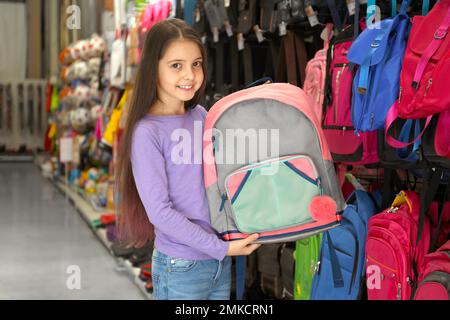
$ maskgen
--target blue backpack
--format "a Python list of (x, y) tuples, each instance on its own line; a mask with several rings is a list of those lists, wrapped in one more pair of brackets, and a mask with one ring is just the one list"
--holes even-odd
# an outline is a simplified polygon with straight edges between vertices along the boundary
[(318, 262), (312, 285), (310, 300), (357, 300), (362, 292), (363, 278), (365, 275), (365, 244), (368, 227), (368, 219), (380, 210), (381, 202), (381, 195), (379, 192), (372, 194), (367, 193), (363, 191), (357, 190), (350, 197), (346, 208), (343, 213), (340, 226), (324, 233)]
[[(348, 60), (353, 64), (359, 66), (354, 79), (352, 91), (353, 95), (351, 113), (352, 121), (356, 133), (371, 131), (383, 128), (388, 110), (398, 98), (399, 90), (400, 73), (410, 27), (410, 22), (406, 11), (411, 0), (403, 0), (400, 13), (396, 15), (395, 2), (393, 0), (393, 17), (375, 23), (363, 31), (354, 42), (348, 52)], [(374, 15), (370, 11), (376, 0), (369, 0), (367, 16)]]

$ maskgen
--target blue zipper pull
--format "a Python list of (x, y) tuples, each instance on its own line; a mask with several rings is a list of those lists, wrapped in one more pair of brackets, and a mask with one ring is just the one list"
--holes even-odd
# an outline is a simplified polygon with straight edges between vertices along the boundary
[(225, 204), (226, 199), (227, 201), (227, 194), (225, 193), (223, 193), (221, 197), (222, 197), (222, 200), (221, 205), (219, 210), (220, 212), (223, 211)]

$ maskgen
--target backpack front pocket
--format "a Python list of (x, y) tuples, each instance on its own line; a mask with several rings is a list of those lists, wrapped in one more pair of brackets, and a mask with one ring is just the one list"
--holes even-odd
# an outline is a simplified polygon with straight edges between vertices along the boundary
[(232, 213), (239, 231), (246, 233), (260, 232), (278, 230), (298, 226), (313, 221), (308, 208), (313, 197), (321, 194), (320, 180), (315, 165), (309, 157), (301, 155), (295, 155), (272, 159), (243, 167), (232, 173), (225, 179), (225, 185), (227, 196), (231, 203)]

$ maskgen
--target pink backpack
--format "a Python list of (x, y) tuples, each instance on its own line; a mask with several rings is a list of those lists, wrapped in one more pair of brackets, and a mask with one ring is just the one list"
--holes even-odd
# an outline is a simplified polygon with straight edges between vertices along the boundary
[(306, 94), (311, 97), (312, 103), (312, 107), (317, 115), (318, 120), (321, 121), (323, 113), (323, 104), (324, 96), (325, 78), (327, 73), (326, 69), (327, 61), (327, 53), (329, 46), (329, 42), (332, 36), (333, 28), (333, 24), (327, 24), (325, 28), (326, 33), (324, 43), (324, 49), (317, 51), (313, 59), (309, 61), (306, 67), (306, 75), (304, 83), (303, 88)]
[(450, 300), (450, 240), (448, 240), (442, 247), (435, 252), (425, 256), (424, 263), (424, 269), (423, 273), (419, 275), (419, 279), (420, 283), (415, 293), (414, 300)]
[(447, 94), (450, 77), (450, 37), (448, 33), (450, 26), (450, 0), (443, 0), (436, 4), (427, 16), (415, 16), (413, 19), (413, 25), (408, 42), (407, 47), (403, 61), (400, 82), (400, 91), (397, 108), (399, 117), (407, 119), (413, 119), (424, 118), (444, 111), (450, 109), (450, 95)]
[(376, 131), (356, 134), (351, 117), (351, 109), (352, 87), (355, 69), (351, 67), (347, 54), (355, 36), (351, 24), (340, 32), (337, 36), (332, 39), (327, 55), (327, 72), (324, 93), (324, 112), (322, 124), (323, 131), (325, 136), (334, 161), (339, 163), (356, 165), (373, 164), (379, 161), (377, 146), (378, 139)]
[(450, 109), (441, 113), (439, 116), (436, 127), (435, 132), (435, 150), (437, 155), (446, 158), (450, 158), (450, 130), (448, 129), (450, 126)]
[[(446, 111), (450, 110), (450, 97), (447, 93), (447, 88), (450, 77), (450, 39), (448, 35), (450, 27), (450, 0), (443, 0), (436, 4), (427, 16), (414, 16), (413, 24), (402, 64), (399, 98), (390, 109), (387, 115), (385, 129), (386, 141), (395, 148), (403, 148), (418, 141), (430, 123), (434, 114), (442, 113), (439, 118), (438, 129), (442, 134), (436, 134), (435, 145), (437, 155), (448, 158), (450, 157), (450, 138), (445, 129), (450, 123), (450, 115)], [(415, 119), (426, 118), (425, 126), (420, 134), (416, 134), (414, 140), (406, 143), (397, 140), (388, 134), (389, 128), (398, 117), (405, 119)]]
[(420, 207), (420, 200), (418, 195), (411, 191), (401, 191), (394, 201), (391, 207), (372, 217), (369, 221), (366, 248), (366, 271), (368, 295), (368, 300), (410, 300), (414, 284), (417, 280), (415, 275), (421, 273), (424, 258), (430, 245), (430, 230), (429, 221), (425, 218), (423, 231), (418, 245), (416, 245)]

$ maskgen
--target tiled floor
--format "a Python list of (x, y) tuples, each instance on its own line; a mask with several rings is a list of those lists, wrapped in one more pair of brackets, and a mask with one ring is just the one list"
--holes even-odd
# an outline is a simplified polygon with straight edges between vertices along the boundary
[[(57, 189), (42, 176), (34, 164), (11, 164), (0, 163), (0, 299), (144, 299), (141, 293), (126, 273), (117, 271), (115, 261), (95, 236), (73, 207)], [(81, 289), (68, 289), (80, 284)]]

